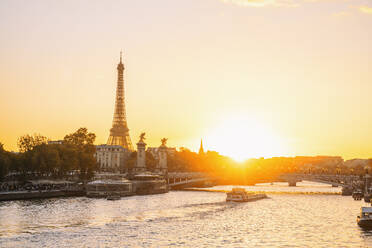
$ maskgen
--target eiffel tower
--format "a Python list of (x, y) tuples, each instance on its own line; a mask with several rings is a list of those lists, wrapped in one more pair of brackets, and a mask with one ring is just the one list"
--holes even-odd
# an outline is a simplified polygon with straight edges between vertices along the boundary
[(133, 151), (133, 148), (129, 134), (129, 129), (127, 124), (125, 107), (124, 96), (124, 80), (123, 78), (124, 66), (122, 62), (122, 52), (120, 52), (120, 62), (117, 67), (118, 72), (118, 76), (116, 92), (115, 110), (114, 114), (112, 127), (110, 130), (110, 135), (107, 142), (107, 145), (119, 145), (129, 150), (129, 151)]

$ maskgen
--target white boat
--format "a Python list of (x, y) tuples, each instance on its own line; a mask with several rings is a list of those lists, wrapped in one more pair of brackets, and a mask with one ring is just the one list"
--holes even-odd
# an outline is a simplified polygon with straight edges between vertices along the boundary
[(256, 200), (267, 198), (268, 197), (264, 194), (250, 194), (243, 188), (233, 188), (232, 191), (228, 192), (227, 193), (226, 201), (241, 202), (255, 201)]
[(364, 195), (362, 191), (358, 189), (359, 190), (355, 190), (352, 194), (353, 199), (356, 200), (360, 200), (362, 199)]
[(372, 228), (372, 207), (361, 207), (361, 211), (360, 215), (357, 218), (357, 222), (360, 227), (365, 228)]

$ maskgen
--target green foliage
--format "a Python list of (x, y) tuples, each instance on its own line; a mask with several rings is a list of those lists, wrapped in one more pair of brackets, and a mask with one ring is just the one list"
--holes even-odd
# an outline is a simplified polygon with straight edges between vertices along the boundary
[(31, 135), (25, 135), (19, 138), (18, 145), (21, 153), (17, 154), (11, 153), (4, 151), (2, 144), (0, 144), (0, 180), (10, 172), (17, 172), (23, 178), (30, 176), (34, 177), (37, 176), (46, 177), (63, 178), (73, 173), (79, 172), (79, 177), (83, 180), (89, 179), (93, 176), (97, 166), (96, 160), (94, 156), (95, 150), (94, 141), (96, 137), (94, 133), (89, 133), (86, 128), (80, 128), (75, 132), (65, 136), (63, 144), (47, 144), (47, 138), (40, 135), (29, 136)]
[(44, 144), (46, 144), (48, 140), (46, 137), (39, 134), (34, 134), (33, 136), (26, 134), (28, 135), (24, 135), (19, 138), (17, 143), (19, 148), (20, 152), (26, 152), (31, 150), (35, 147)]
[(3, 145), (4, 144), (0, 143), (0, 180), (8, 174), (10, 163), (10, 157), (9, 153), (4, 150)]
[(223, 156), (216, 152), (210, 151), (204, 154), (200, 154), (193, 152), (186, 148), (181, 147), (180, 150), (173, 155), (168, 155), (167, 163), (169, 172), (204, 172), (217, 174), (225, 170), (225, 168), (231, 167), (235, 164), (232, 160), (225, 156)]
[(128, 167), (128, 172), (131, 172), (134, 167), (136, 162), (137, 152), (135, 151), (136, 152), (132, 152), (129, 157), (127, 161), (126, 160), (127, 169)]
[(78, 152), (73, 146), (66, 144), (62, 144), (64, 145), (55, 145), (58, 149), (60, 162), (59, 165), (60, 169), (58, 173), (59, 176), (63, 175), (70, 171), (77, 170), (79, 161), (78, 158)]
[(69, 146), (77, 151), (76, 162), (78, 169), (80, 172), (80, 179), (88, 179), (92, 177), (94, 172), (97, 168), (97, 163), (95, 157), (94, 158), (95, 148), (94, 143), (96, 136), (94, 133), (88, 133), (88, 130), (85, 128), (79, 128), (77, 131), (64, 137), (64, 144)]
[(60, 168), (60, 159), (59, 152), (56, 146), (43, 144), (42, 145), (36, 146), (32, 151), (31, 159), (31, 163), (33, 166), (33, 170), (38, 171), (45, 173), (49, 175), (57, 175)]
[(156, 167), (156, 166), (158, 162), (153, 156), (151, 152), (146, 151), (146, 169), (149, 171), (155, 171)]
[(89, 146), (93, 146), (96, 136), (94, 133), (88, 133), (88, 132), (87, 128), (79, 128), (77, 131), (64, 137), (64, 143), (67, 144), (73, 145), (81, 149), (86, 149), (88, 145)]

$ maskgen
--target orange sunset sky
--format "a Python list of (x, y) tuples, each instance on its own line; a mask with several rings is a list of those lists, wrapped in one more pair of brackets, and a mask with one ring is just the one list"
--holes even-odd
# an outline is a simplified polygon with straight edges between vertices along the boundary
[(239, 160), (254, 157), (309, 155), (339, 155), (345, 158), (372, 158), (372, 1), (362, 0), (236, 0), (80, 1), (1, 0), (0, 6), (0, 141), (9, 150), (17, 150), (17, 138), (24, 134), (39, 133), (53, 139), (59, 139), (83, 126), (97, 135), (96, 144), (106, 143), (108, 137), (114, 109), (117, 66), (120, 49), (124, 52), (127, 118), (132, 142), (137, 143), (140, 132), (146, 132), (148, 146), (158, 146), (162, 137), (169, 137), (168, 146), (184, 146), (196, 151), (202, 137), (206, 150), (214, 150)]

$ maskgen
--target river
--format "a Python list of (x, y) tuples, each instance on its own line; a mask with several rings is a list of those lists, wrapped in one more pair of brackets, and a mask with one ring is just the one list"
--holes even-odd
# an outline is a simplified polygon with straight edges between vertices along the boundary
[[(360, 229), (356, 223), (356, 217), (359, 213), (361, 206), (367, 206), (364, 202), (354, 200), (350, 197), (333, 195), (341, 190), (323, 184), (299, 183), (297, 187), (289, 187), (281, 183), (247, 187), (247, 189), (268, 192), (268, 199), (245, 203), (225, 203), (225, 193), (215, 192), (174, 191), (165, 194), (127, 197), (116, 201), (108, 201), (104, 199), (92, 199), (84, 197), (23, 201), (0, 202), (0, 247), (170, 247), (329, 247), (372, 247), (372, 232)], [(229, 186), (219, 186), (211, 189), (229, 189)]]

